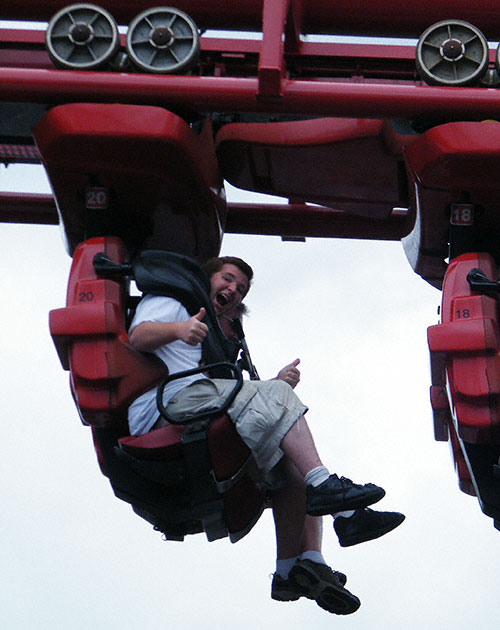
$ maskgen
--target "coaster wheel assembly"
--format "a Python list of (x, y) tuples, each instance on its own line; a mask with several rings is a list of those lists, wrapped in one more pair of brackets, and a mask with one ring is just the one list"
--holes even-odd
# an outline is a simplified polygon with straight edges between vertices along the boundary
[(416, 64), (419, 74), (424, 82), (430, 85), (451, 86), (470, 86), (478, 83), (487, 70), (489, 61), (489, 48), (487, 40), (480, 30), (467, 22), (456, 20), (447, 20), (436, 23), (424, 31), (418, 41), (416, 49)]
[(64, 8), (53, 16), (48, 25), (45, 38), (47, 50), (52, 61), (56, 67), (74, 70), (94, 70), (100, 68), (111, 60), (120, 46), (120, 38), (117, 24), (112, 16), (102, 8), (91, 4), (76, 4)]
[(500, 44), (499, 44), (496, 51), (495, 60), (495, 69), (499, 76), (500, 74)]
[(200, 36), (195, 22), (185, 13), (174, 8), (166, 7), (158, 7), (141, 12), (129, 25), (126, 40), (126, 49), (132, 63), (139, 69), (146, 72), (164, 74), (185, 73), (195, 66), (198, 60), (200, 48)]

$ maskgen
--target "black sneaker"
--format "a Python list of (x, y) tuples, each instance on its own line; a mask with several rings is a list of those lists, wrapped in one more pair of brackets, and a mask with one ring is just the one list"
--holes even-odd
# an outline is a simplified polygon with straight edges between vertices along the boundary
[(323, 609), (331, 613), (342, 615), (353, 614), (360, 606), (360, 600), (354, 595), (344, 588), (345, 581), (341, 579), (342, 574), (334, 571), (326, 565), (306, 559), (297, 561), (290, 571), (288, 582), (294, 583), (299, 594), (314, 601)]
[(380, 500), (385, 496), (385, 490), (382, 488), (370, 483), (363, 485), (355, 484), (351, 480), (344, 477), (338, 477), (335, 473), (318, 486), (314, 487), (309, 484), (306, 488), (306, 510), (307, 514), (315, 516), (321, 516), (347, 510), (355, 510), (359, 508), (363, 508)]
[(391, 531), (400, 525), (406, 519), (403, 514), (396, 512), (381, 512), (372, 510), (369, 508), (357, 509), (354, 514), (348, 518), (340, 516), (336, 517), (334, 521), (334, 528), (339, 540), (340, 546), (345, 547), (352, 546), (367, 541), (375, 539)]
[(295, 601), (302, 597), (303, 595), (302, 591), (298, 588), (296, 584), (288, 579), (281, 577), (278, 573), (274, 573), (271, 588), (271, 598), (278, 601)]
[[(271, 598), (278, 601), (297, 601), (301, 596), (306, 596), (302, 588), (298, 586), (295, 581), (281, 577), (278, 573), (274, 573), (272, 582), (271, 593)], [(344, 586), (348, 578), (342, 573), (330, 570), (342, 586)], [(334, 580), (335, 578), (330, 578)]]

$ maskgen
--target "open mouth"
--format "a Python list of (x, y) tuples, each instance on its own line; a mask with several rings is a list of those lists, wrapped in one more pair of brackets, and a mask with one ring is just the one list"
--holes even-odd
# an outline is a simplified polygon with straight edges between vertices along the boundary
[(216, 295), (216, 300), (219, 305), (222, 306), (222, 307), (227, 305), (229, 301), (229, 297), (224, 294), (219, 293), (219, 294)]

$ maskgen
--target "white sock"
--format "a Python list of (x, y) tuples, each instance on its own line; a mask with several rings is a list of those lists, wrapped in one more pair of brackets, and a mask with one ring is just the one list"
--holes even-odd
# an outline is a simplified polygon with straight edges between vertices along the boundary
[(279, 559), (276, 560), (276, 571), (283, 579), (287, 579), (290, 571), (293, 566), (299, 557), (291, 557), (293, 558)]
[(355, 511), (356, 510), (348, 510), (350, 511), (345, 511), (339, 512), (333, 515), (333, 517), (334, 519), (340, 516), (340, 517), (349, 518), (354, 515)]
[(302, 560), (308, 559), (314, 562), (321, 564), (327, 564), (321, 552), (312, 550), (311, 551), (307, 551), (303, 553), (299, 556), (299, 559)]
[(327, 468), (323, 466), (319, 466), (311, 470), (305, 475), (304, 480), (307, 485), (311, 485), (314, 487), (318, 486), (329, 478), (330, 474)]

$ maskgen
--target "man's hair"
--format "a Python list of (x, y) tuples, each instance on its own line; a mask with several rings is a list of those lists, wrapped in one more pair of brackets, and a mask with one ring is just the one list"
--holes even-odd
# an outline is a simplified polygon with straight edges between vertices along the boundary
[(248, 288), (250, 288), (254, 273), (252, 268), (244, 261), (240, 258), (231, 256), (224, 256), (220, 257), (216, 257), (209, 259), (205, 265), (205, 268), (210, 278), (216, 273), (226, 264), (230, 264), (235, 266), (241, 270), (246, 276), (248, 280)]

